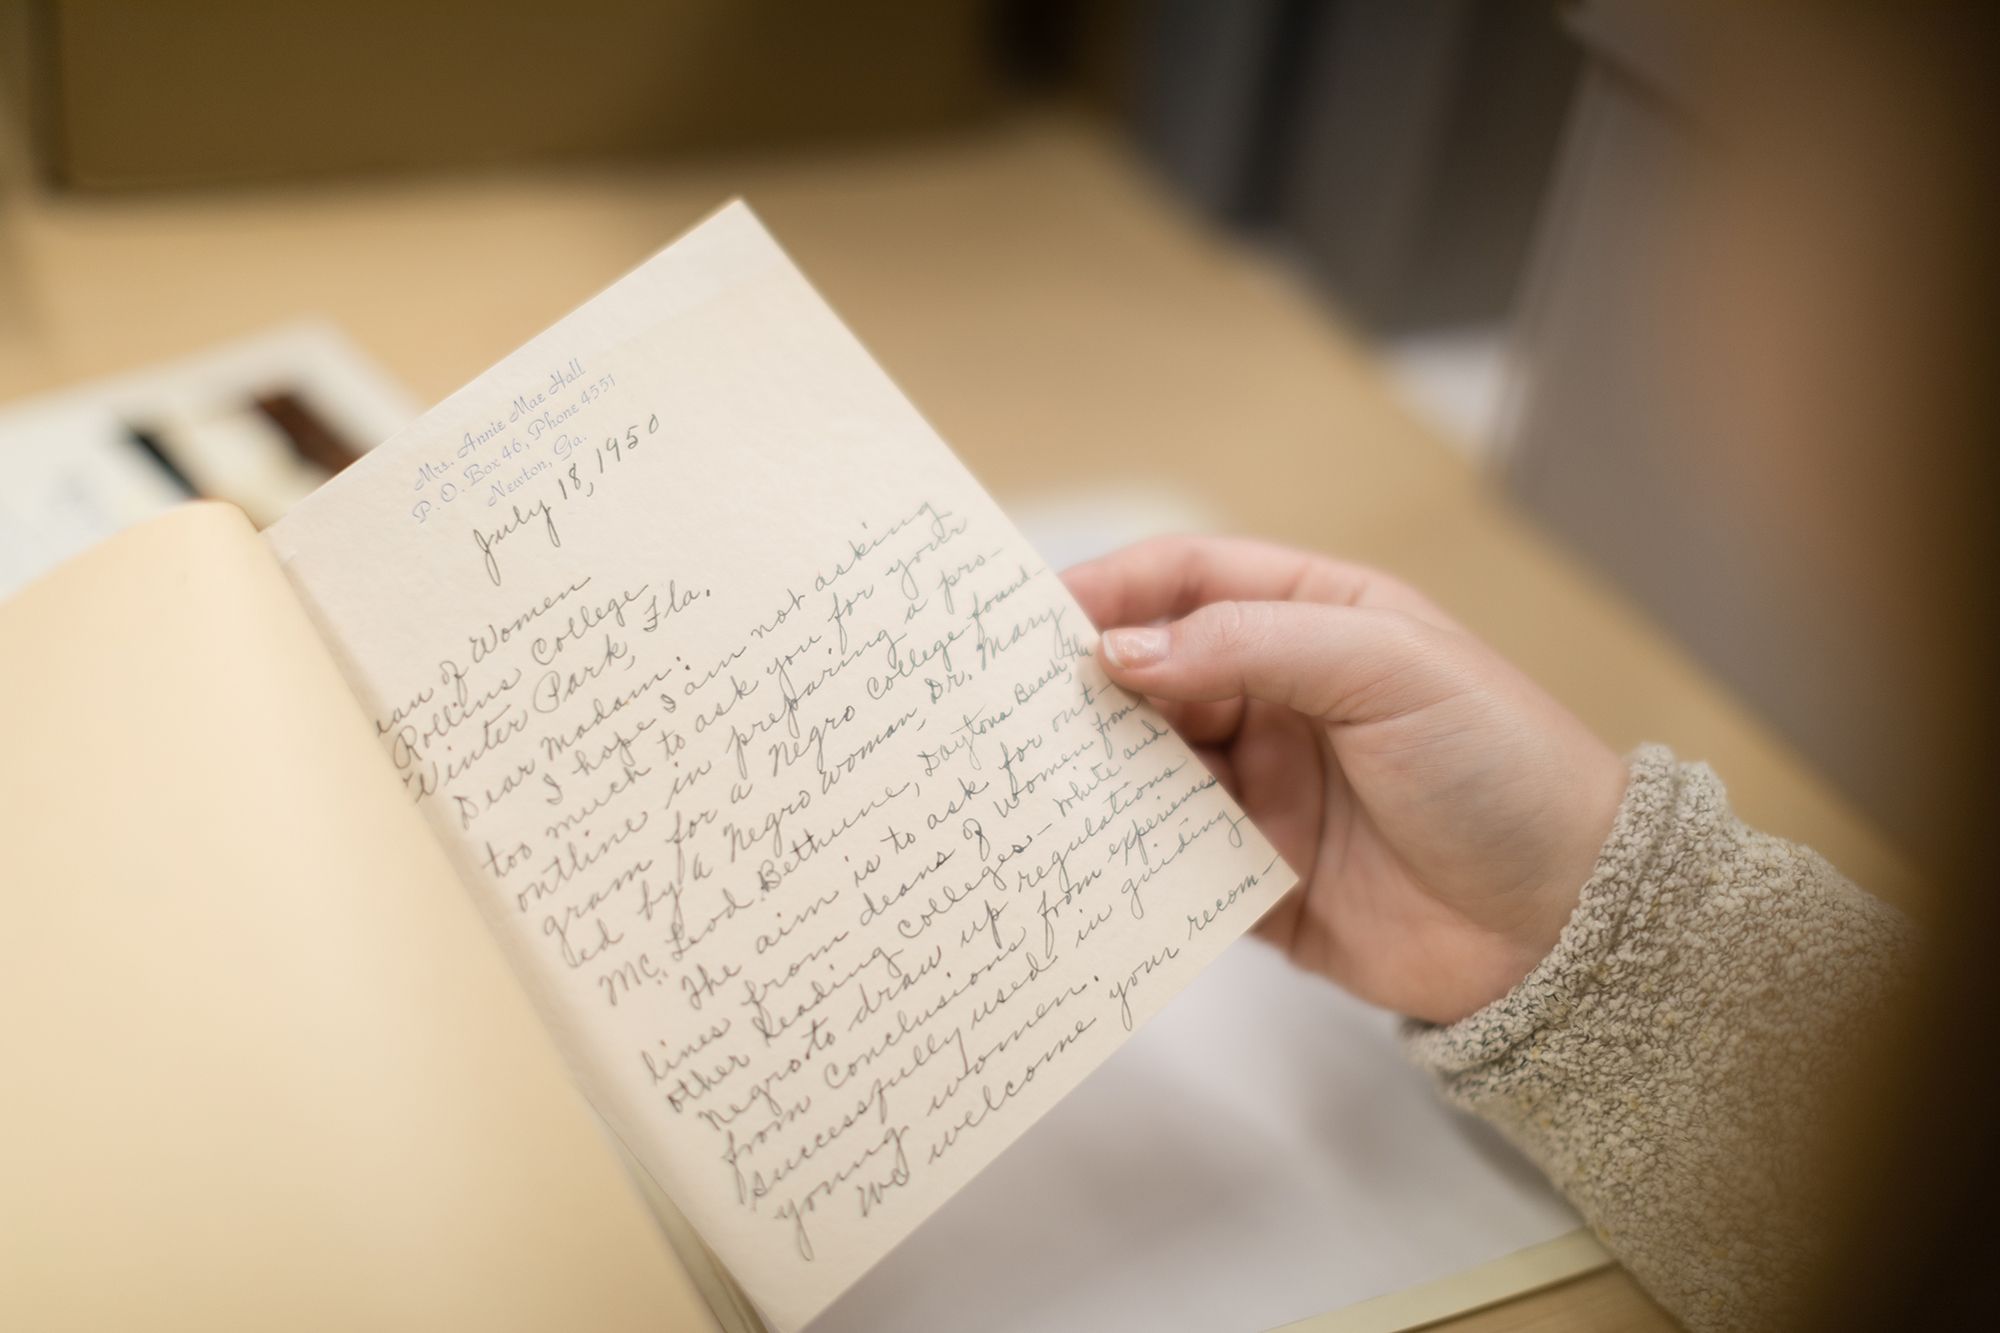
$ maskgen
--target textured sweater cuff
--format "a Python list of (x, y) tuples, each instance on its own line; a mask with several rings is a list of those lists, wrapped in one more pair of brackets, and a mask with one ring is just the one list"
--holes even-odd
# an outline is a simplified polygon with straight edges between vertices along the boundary
[(1449, 1027), (1409, 1021), (1404, 1030), (1406, 1048), (1413, 1061), (1448, 1081), (1530, 1051), (1542, 1035), (1572, 1022), (1605, 983), (1641, 890), (1675, 854), (1682, 770), (1666, 747), (1648, 744), (1631, 758), (1629, 784), (1609, 835), (1554, 950), (1509, 993)]

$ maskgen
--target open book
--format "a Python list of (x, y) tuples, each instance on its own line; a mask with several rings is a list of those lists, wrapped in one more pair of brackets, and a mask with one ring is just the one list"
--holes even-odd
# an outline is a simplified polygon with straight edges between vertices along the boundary
[[(261, 1280), (316, 1290), (324, 1322), (642, 1326), (797, 1329), (822, 1312), (1121, 1046), (1294, 883), (1294, 877), (1177, 736), (1096, 668), (1092, 630), (1051, 572), (814, 293), (744, 206), (722, 211), (355, 464), (259, 537), (233, 509), (194, 505), (114, 542), (32, 588), (0, 615), (0, 720), (21, 762), (0, 766), (0, 804), (47, 814), (10, 831), (22, 881), (54, 886), (15, 903), (17, 937), (63, 944), (11, 953), (0, 999), (49, 1019), (9, 1036), (5, 1075), (60, 1067), (69, 1083), (6, 1088), (36, 1130), (33, 1152), (2, 1149), (23, 1217), (89, 1216), (79, 1178), (144, 1181), (112, 1210), (131, 1234), (81, 1257), (74, 1227), (25, 1225), (0, 1237), (23, 1270), (73, 1274), (64, 1314), (185, 1306), (192, 1275), (245, 1262), (217, 1237), (269, 1230)], [(532, 1027), (538, 1020), (609, 1135), (609, 1150), (579, 1126)], [(1574, 1245), (1521, 1277), (1455, 1297), (1465, 1305), (1602, 1261)], [(151, 1091), (155, 1135), (74, 1111)], [(612, 1154), (638, 1178), (681, 1263), (663, 1265)], [(1568, 1231), (1568, 1214), (1538, 1196), (1518, 1210), (1535, 1241)], [(216, 1287), (188, 1323), (223, 1323), (251, 1288)], [(190, 1124), (233, 1116), (226, 1150), (190, 1153)], [(202, 1069), (246, 1070), (234, 1100), (201, 1098)], [(70, 1053), (98, 1041), (118, 1046), (97, 1088)], [(504, 970), (468, 937), (467, 897), (502, 948)], [(316, 1246), (366, 1265), (339, 1282), (311, 1269)], [(319, 1131), (304, 1155), (270, 1127), (302, 1123)], [(78, 987), (78, 956), (120, 982)]]
[(729, 207), (492, 369), (292, 510), (263, 537), (380, 744), (380, 778), (416, 808), (483, 913), (580, 1087), (670, 1216), (682, 1217), (774, 1330), (796, 1329), (817, 1314), (1081, 1080), (1295, 881), (1194, 755), (1144, 704), (1109, 685), (1089, 654), (1093, 632), (1058, 581), (740, 205)]

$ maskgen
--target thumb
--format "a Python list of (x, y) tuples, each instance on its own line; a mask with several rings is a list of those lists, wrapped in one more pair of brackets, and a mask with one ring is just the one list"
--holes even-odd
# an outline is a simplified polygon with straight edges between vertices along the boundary
[(1407, 711), (1450, 693), (1452, 680), (1459, 675), (1455, 636), (1399, 611), (1297, 602), (1217, 602), (1168, 625), (1112, 629), (1102, 635), (1097, 655), (1110, 678), (1131, 691), (1161, 699), (1195, 701), (1248, 697), (1274, 703), (1326, 721), (1361, 722)]

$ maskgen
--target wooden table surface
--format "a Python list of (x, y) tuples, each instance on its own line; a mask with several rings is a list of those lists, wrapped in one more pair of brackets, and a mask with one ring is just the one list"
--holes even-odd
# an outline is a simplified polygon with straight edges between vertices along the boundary
[[(1229, 527), (1377, 563), (1404, 575), (1515, 659), (1619, 748), (1654, 739), (1714, 763), (1750, 822), (1817, 847), (1857, 880), (1906, 903), (1916, 891), (1907, 862), (1792, 751), (1611, 588), (1530, 525), (1466, 463), (1395, 402), (1365, 346), (1291, 276), (1182, 215), (1104, 132), (1074, 121), (1034, 119), (944, 140), (807, 158), (607, 167), (170, 194), (50, 197), (18, 185), (0, 199), (0, 400), (146, 364), (305, 315), (330, 317), (428, 402), (443, 396), (734, 194), (744, 196), (975, 472), (1006, 502), (1077, 488), (1141, 485), (1197, 497)], [(1615, 1269), (1452, 1322), (1452, 1329), (1659, 1329), (1672, 1325)]]

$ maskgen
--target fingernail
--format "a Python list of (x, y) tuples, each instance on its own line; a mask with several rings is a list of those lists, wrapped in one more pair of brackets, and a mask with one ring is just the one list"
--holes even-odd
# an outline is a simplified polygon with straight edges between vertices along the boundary
[(1150, 665), (1164, 658), (1168, 651), (1170, 635), (1167, 629), (1160, 627), (1139, 627), (1107, 631), (1102, 637), (1101, 644), (1104, 655), (1112, 665), (1127, 669)]

